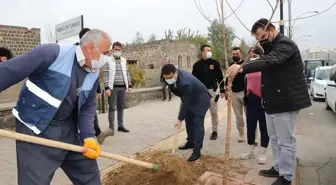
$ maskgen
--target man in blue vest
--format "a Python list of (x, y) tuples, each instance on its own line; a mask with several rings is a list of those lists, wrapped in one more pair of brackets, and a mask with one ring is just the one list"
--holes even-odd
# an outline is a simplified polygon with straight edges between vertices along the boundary
[(77, 145), (81, 145), (92, 150), (83, 151), (83, 154), (74, 152), (17, 141), (16, 145), (18, 176), (18, 185), (49, 185), (56, 170), (61, 167), (74, 185), (100, 185), (101, 183), (98, 166), (96, 160), (100, 153), (100, 148), (95, 139), (94, 123), (96, 107), (96, 93), (99, 70), (109, 59), (110, 38), (106, 33), (100, 30), (90, 30), (81, 38), (79, 46), (72, 45), (47, 44), (38, 46), (29, 52), (14, 58), (6, 62), (0, 63), (0, 73), (5, 78), (0, 78), (0, 92), (21, 81), (27, 79), (22, 89), (16, 105), (12, 112), (17, 119), (16, 126), (16, 132), (20, 133)]
[(194, 161), (198, 160), (201, 156), (201, 149), (203, 145), (204, 133), (204, 121), (206, 113), (210, 106), (210, 102), (211, 96), (208, 91), (204, 84), (200, 82), (197, 78), (190, 73), (186, 72), (181, 69), (176, 69), (175, 65), (169, 64), (165, 64), (162, 68), (161, 74), (165, 80), (169, 85), (169, 87), (173, 93), (177, 96), (181, 98), (181, 106), (177, 121), (175, 125), (178, 129), (181, 127), (181, 123), (184, 119), (186, 123), (187, 140), (186, 144), (178, 148), (181, 150), (193, 149), (193, 153), (188, 159), (188, 161)]

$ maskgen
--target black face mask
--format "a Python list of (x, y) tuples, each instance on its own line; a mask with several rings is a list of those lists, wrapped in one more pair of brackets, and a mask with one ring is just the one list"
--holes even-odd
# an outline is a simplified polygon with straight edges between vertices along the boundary
[(267, 39), (263, 40), (259, 42), (265, 53), (266, 52), (270, 49), (270, 48), (272, 44), (272, 42)]
[(235, 62), (239, 62), (241, 58), (238, 56), (232, 56), (232, 60)]

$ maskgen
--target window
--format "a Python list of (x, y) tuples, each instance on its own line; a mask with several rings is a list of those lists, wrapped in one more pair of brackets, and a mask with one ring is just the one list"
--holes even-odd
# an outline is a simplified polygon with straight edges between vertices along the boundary
[(148, 67), (148, 69), (154, 69), (154, 64), (149, 64)]
[(187, 56), (187, 67), (188, 69), (192, 68), (191, 64), (191, 60), (190, 56)]
[(183, 68), (182, 61), (182, 56), (180, 54), (178, 57), (178, 68)]
[(316, 75), (316, 79), (321, 80), (327, 80), (329, 77), (330, 73), (330, 69), (319, 69), (321, 70), (317, 70)]
[(127, 65), (136, 65), (137, 64), (137, 60), (128, 60), (126, 61)]

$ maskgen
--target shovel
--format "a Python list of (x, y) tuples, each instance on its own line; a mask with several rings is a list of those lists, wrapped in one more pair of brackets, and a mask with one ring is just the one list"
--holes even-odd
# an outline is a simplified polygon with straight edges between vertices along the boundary
[[(36, 144), (46, 146), (72, 151), (81, 153), (86, 150), (86, 148), (79, 146), (65, 143), (57, 141), (51, 140), (33, 136), (17, 133), (12, 131), (8, 131), (1, 129), (0, 130), (0, 136), (8, 138)], [(122, 156), (106, 152), (101, 151), (100, 153), (100, 157), (102, 157), (115, 160), (144, 167), (149, 169), (158, 170), (160, 169), (158, 165), (142, 161), (137, 160)]]

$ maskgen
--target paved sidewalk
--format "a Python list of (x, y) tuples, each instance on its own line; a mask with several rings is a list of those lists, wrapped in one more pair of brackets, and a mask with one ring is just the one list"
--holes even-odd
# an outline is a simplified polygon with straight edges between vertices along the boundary
[[(175, 134), (173, 126), (176, 120), (180, 102), (179, 98), (173, 98), (170, 102), (166, 101), (166, 102), (159, 101), (147, 102), (125, 110), (125, 126), (132, 132), (128, 133), (124, 133), (116, 132), (114, 136), (107, 138), (102, 147), (102, 151), (110, 152), (125, 156), (130, 156), (147, 148)], [(0, 157), (2, 158), (0, 170), (0, 184), (13, 185), (17, 184), (15, 144), (13, 140), (2, 138), (0, 138), (0, 142), (2, 149), (0, 152)], [(226, 116), (226, 101), (221, 100), (219, 104), (220, 118), (222, 118), (219, 122), (219, 138), (215, 141), (210, 141), (209, 138), (211, 131), (211, 127), (208, 120), (205, 138), (204, 149), (203, 151), (212, 154), (218, 154), (223, 155), (225, 143)], [(258, 183), (261, 185), (271, 184), (274, 179), (269, 179), (263, 178), (257, 175), (257, 171), (261, 168), (269, 168), (270, 165), (261, 166), (256, 164), (254, 160), (248, 160), (243, 162), (247, 167), (251, 168), (246, 176), (238, 176), (236, 177), (248, 181)], [(236, 138), (238, 134), (235, 126), (235, 122), (233, 120), (232, 127), (232, 138), (231, 146), (232, 150), (231, 154), (234, 156), (238, 156), (248, 148), (247, 143), (238, 143)], [(71, 183), (62, 170), (58, 170), (55, 174), (52, 185), (66, 185)], [(98, 160), (99, 166), (101, 170), (105, 169), (110, 166), (118, 162), (109, 159), (99, 158)], [(99, 114), (99, 121), (102, 129), (108, 128), (107, 114)], [(233, 114), (232, 118), (236, 117)]]

